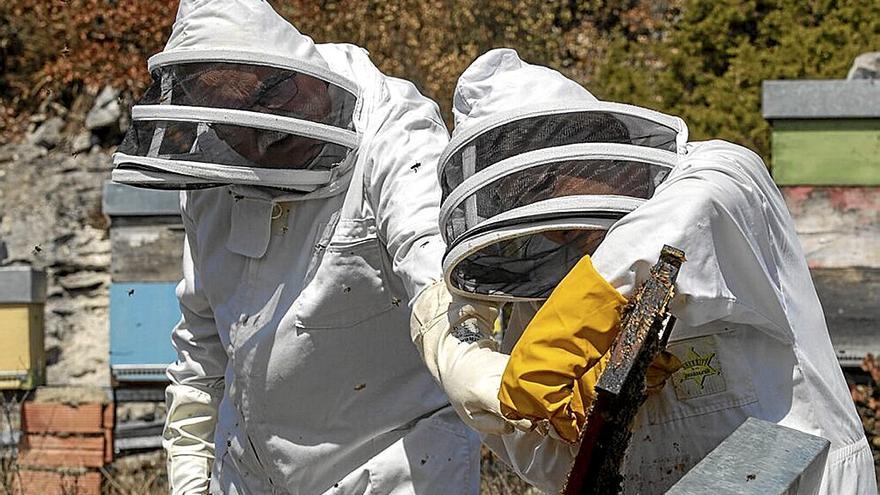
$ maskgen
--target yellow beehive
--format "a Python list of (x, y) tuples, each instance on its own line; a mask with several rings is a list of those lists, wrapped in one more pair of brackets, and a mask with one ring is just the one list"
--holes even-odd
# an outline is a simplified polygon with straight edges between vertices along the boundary
[(45, 273), (28, 267), (2, 267), (0, 271), (0, 389), (31, 389), (44, 384), (46, 363), (44, 341), (44, 305), (46, 293)]

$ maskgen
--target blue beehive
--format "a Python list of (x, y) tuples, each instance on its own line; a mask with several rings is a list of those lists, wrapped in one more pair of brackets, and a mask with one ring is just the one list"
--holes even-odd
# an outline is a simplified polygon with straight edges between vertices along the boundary
[(183, 229), (179, 212), (178, 192), (140, 189), (108, 182), (104, 186), (103, 212), (111, 218), (110, 238), (112, 250), (110, 300), (110, 360), (112, 377), (117, 384), (166, 380), (164, 368), (177, 357), (170, 339), (171, 328), (180, 320), (180, 312), (174, 289), (181, 277), (181, 262), (183, 243)]

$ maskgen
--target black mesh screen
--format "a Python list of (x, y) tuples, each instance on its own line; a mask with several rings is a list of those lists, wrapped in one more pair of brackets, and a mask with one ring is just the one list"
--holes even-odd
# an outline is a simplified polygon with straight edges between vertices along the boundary
[(250, 64), (211, 62), (207, 63), (186, 63), (161, 67), (152, 73), (153, 83), (138, 103), (140, 105), (181, 105), (251, 111), (311, 121), (345, 129), (353, 129), (353, 113), (356, 102), (356, 96), (344, 89), (310, 75), (285, 69)]
[(167, 121), (134, 121), (118, 149), (119, 152), (134, 156), (174, 159), (241, 167), (287, 169), (327, 169), (340, 162), (347, 156), (348, 149), (341, 145), (287, 133), (226, 124)]
[(451, 242), (484, 220), (512, 209), (552, 198), (579, 195), (613, 195), (647, 199), (652, 196), (655, 186), (663, 181), (669, 172), (669, 168), (637, 161), (613, 160), (574, 160), (544, 164), (518, 171), (489, 183), (464, 199), (451, 213), (445, 226), (447, 239)]
[(447, 161), (441, 174), (441, 183), (444, 198), (465, 179), (477, 171), (510, 157), (540, 149), (582, 143), (615, 143), (636, 145), (675, 152), (677, 130), (647, 119), (627, 114), (596, 111), (581, 111), (524, 118), (486, 131), (458, 149)]
[(606, 230), (558, 230), (526, 235), (513, 239), (501, 241), (481, 249), (460, 262), (451, 270), (451, 283), (457, 288), (470, 293), (528, 298), (546, 298), (582, 257), (593, 252), (605, 236)]

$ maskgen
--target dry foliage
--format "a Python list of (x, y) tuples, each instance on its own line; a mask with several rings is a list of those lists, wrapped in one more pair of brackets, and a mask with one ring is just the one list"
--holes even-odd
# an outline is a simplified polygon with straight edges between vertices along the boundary
[(104, 478), (103, 494), (111, 495), (159, 495), (168, 493), (168, 481), (165, 466), (165, 457), (164, 452), (159, 451), (123, 457), (118, 459), (109, 467), (101, 471)]
[(876, 466), (880, 469), (880, 361), (871, 354), (867, 354), (860, 367), (867, 375), (867, 383), (850, 383), (850, 391), (865, 430), (866, 435), (872, 449)]
[[(377, 65), (388, 74), (413, 80), (426, 94), (439, 102), (448, 116), (450, 98), (458, 75), (479, 55), (489, 49), (504, 46), (516, 48), (525, 59), (557, 67), (581, 82), (587, 82), (610, 39), (619, 37), (639, 39), (665, 24), (673, 10), (664, 2), (632, 1), (536, 1), (473, 0), (393, 1), (331, 0), (324, 1), (280, 0), (272, 3), (303, 32), (322, 42), (350, 42), (367, 48)], [(138, 97), (149, 81), (145, 65), (147, 56), (160, 51), (170, 31), (177, 4), (175, 0), (0, 0), (0, 126), (8, 133), (21, 132), (30, 114), (46, 108), (49, 100), (70, 109), (80, 94), (92, 94), (108, 83)]]
[[(729, 139), (769, 155), (769, 126), (760, 114), (760, 84), (763, 79), (808, 78), (842, 78), (855, 55), (880, 47), (880, 3), (851, 0), (828, 2), (803, 2), (799, 0), (582, 0), (578, 1), (508, 0), (270, 0), (297, 28), (321, 42), (350, 42), (367, 48), (375, 62), (386, 73), (415, 81), (422, 91), (439, 102), (447, 117), (456, 78), (477, 56), (494, 47), (515, 47), (525, 60), (554, 67), (587, 86), (600, 98), (643, 105), (685, 117), (694, 139), (718, 137)], [(161, 50), (174, 18), (177, 0), (0, 0), (0, 129), (7, 140), (22, 130), (30, 114), (46, 109), (48, 100), (70, 110), (79, 94), (93, 94), (103, 84), (112, 84), (128, 95), (138, 96), (147, 84), (146, 57)]]
[(148, 0), (127, 1), (107, 0), (0, 0), (0, 113), (0, 132), (14, 134), (21, 131), (30, 114), (47, 107), (48, 103), (54, 102), (70, 109), (80, 94), (93, 94), (106, 83), (129, 92), (140, 94), (149, 82), (145, 61), (147, 56), (161, 50), (174, 18), (177, 2)]
[(349, 42), (366, 48), (375, 62), (384, 72), (413, 81), (427, 95), (440, 103), (450, 125), (450, 103), (457, 78), (475, 58), (494, 47), (515, 48), (525, 60), (554, 67), (582, 83), (590, 82), (612, 39), (634, 39), (648, 36), (669, 21), (678, 1), (573, 1), (441, 0), (404, 0), (392, 1), (330, 0), (319, 2), (305, 0), (273, 1), (278, 10), (304, 32), (321, 42)]

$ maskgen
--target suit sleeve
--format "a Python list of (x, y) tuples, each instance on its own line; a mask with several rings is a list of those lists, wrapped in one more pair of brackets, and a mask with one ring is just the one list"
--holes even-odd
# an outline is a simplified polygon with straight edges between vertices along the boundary
[[(687, 327), (696, 327), (713, 321), (722, 320), (754, 325), (782, 342), (792, 342), (793, 336), (785, 311), (778, 268), (777, 246), (781, 240), (772, 234), (775, 218), (770, 215), (770, 208), (778, 200), (766, 191), (775, 189), (760, 158), (744, 148), (719, 141), (711, 141), (696, 146), (667, 180), (660, 186), (652, 199), (614, 225), (592, 257), (595, 268), (621, 293), (628, 296), (646, 279), (664, 244), (684, 250), (686, 258), (676, 283), (676, 296), (669, 308)], [(798, 242), (792, 231), (793, 242)]]
[(211, 308), (202, 289), (196, 257), (197, 250), (194, 224), (182, 203), (181, 208), (186, 232), (183, 259), (183, 277), (176, 290), (183, 318), (172, 331), (172, 341), (177, 353), (177, 359), (166, 371), (171, 383), (166, 390), (167, 413), (162, 446), (166, 449), (171, 493), (207, 493), (214, 452), (214, 437), (218, 407), (224, 391), (224, 376), (227, 357), (217, 332)]
[(366, 183), (367, 194), (375, 214), (379, 236), (384, 243), (392, 260), (394, 273), (403, 281), (410, 301), (433, 282), (441, 278), (441, 262), (445, 246), (439, 232), (438, 221), (441, 194), (437, 174), (438, 159), (448, 141), (448, 134), (435, 103), (420, 94), (410, 82), (385, 77), (386, 92), (376, 111), (376, 122), (367, 152)]

